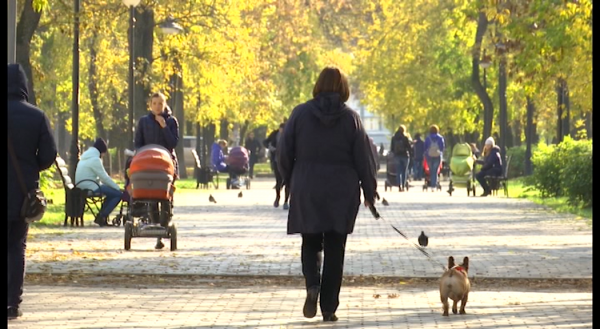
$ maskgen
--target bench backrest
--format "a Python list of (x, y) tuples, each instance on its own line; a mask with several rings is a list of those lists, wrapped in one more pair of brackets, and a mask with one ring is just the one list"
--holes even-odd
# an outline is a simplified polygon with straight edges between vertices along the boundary
[(197, 153), (196, 150), (192, 149), (191, 152), (193, 156), (193, 158), (195, 162), (196, 168), (201, 168), (201, 166), (199, 158)]
[(55, 163), (57, 167), (60, 176), (63, 183), (63, 187), (67, 190), (71, 190), (75, 187), (68, 173), (68, 170), (66, 162), (59, 156), (57, 156), (55, 160)]

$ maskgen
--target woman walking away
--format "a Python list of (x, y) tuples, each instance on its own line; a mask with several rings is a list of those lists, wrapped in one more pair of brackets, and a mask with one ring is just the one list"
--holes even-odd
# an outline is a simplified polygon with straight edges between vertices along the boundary
[[(336, 311), (339, 304), (339, 296), (342, 280), (346, 238), (353, 231), (360, 203), (361, 186), (366, 206), (373, 204), (376, 194), (376, 163), (370, 148), (370, 143), (358, 114), (345, 104), (349, 97), (348, 80), (337, 67), (327, 67), (321, 72), (313, 90), (313, 99), (296, 107), (287, 122), (283, 136), (278, 145), (278, 165), (286, 184), (290, 183), (291, 197), (287, 234), (301, 233), (302, 237), (301, 258), (303, 274), (305, 278), (307, 293), (303, 311), (305, 317), (313, 318), (317, 311), (317, 301), (320, 293), (320, 307), (323, 321), (337, 321)], [(321, 275), (321, 262), (324, 270)], [(324, 259), (320, 256), (324, 250)]]
[(424, 156), (427, 162), (429, 170), (430, 178), (429, 182), (430, 184), (430, 188), (434, 191), (437, 185), (438, 173), (438, 169), (441, 163), (441, 160), (443, 156), (443, 152), (445, 148), (445, 142), (443, 137), (439, 133), (439, 127), (436, 125), (430, 125), (430, 133), (427, 137), (425, 141), (425, 151)]
[(411, 142), (408, 137), (406, 131), (406, 127), (401, 124), (393, 137), (391, 141), (391, 149), (394, 154), (395, 160), (396, 165), (397, 163), (397, 176), (399, 191), (402, 192), (407, 186), (406, 181), (407, 183), (408, 167), (412, 151)]

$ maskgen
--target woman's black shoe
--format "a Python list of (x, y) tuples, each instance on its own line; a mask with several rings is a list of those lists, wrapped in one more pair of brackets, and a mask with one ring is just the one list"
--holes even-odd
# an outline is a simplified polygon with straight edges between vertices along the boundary
[(304, 306), (303, 311), (304, 316), (307, 318), (312, 318), (316, 315), (317, 309), (317, 302), (319, 291), (319, 287), (312, 287), (308, 289), (307, 290), (307, 295)]
[(326, 322), (330, 322), (328, 321), (334, 322), (338, 320), (338, 317), (333, 313), (323, 313), (323, 321)]

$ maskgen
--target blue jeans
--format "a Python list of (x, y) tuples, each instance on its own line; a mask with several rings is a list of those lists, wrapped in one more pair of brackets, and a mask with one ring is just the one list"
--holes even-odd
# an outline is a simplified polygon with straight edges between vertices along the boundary
[(398, 186), (402, 189), (405, 185), (407, 173), (407, 169), (409, 161), (409, 157), (397, 156), (395, 158), (397, 166), (397, 172), (396, 170), (398, 181)]
[(7, 224), (7, 298), (7, 306), (15, 307), (19, 307), (22, 301), (23, 288), (25, 273), (25, 258), (26, 240), (29, 226), (24, 220), (12, 218), (9, 218)]
[(430, 178), (430, 187), (437, 187), (438, 169), (440, 165), (441, 159), (441, 157), (434, 157), (436, 158), (427, 157), (426, 161), (428, 165)]
[(105, 200), (102, 205), (99, 214), (100, 217), (108, 217), (115, 208), (119, 203), (123, 192), (122, 192), (111, 187), (105, 185), (101, 185), (100, 188), (95, 191), (95, 193), (100, 192), (105, 196)]
[(424, 174), (423, 171), (423, 160), (421, 159), (419, 160), (413, 159), (413, 171), (414, 179), (417, 180), (423, 179)]

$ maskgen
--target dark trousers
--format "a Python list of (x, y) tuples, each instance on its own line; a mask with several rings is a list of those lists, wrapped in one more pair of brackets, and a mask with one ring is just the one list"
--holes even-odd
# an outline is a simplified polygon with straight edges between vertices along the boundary
[(476, 179), (480, 184), (485, 192), (490, 192), (490, 185), (489, 187), (487, 180), (486, 182), (485, 176), (501, 176), (501, 169), (499, 168), (490, 168), (492, 169), (480, 170), (476, 175)]
[(22, 301), (23, 288), (25, 273), (25, 257), (26, 241), (29, 225), (22, 220), (14, 220), (10, 218), (7, 224), (7, 306), (18, 307)]
[[(302, 249), (301, 253), (302, 269), (306, 284), (306, 288), (315, 287), (320, 287), (320, 303), (321, 313), (335, 313), (339, 305), (339, 295), (342, 283), (345, 246), (347, 234), (341, 234), (333, 232), (313, 234), (302, 234)], [(321, 266), (323, 263), (323, 271), (321, 276)], [(321, 256), (321, 251), (324, 251), (324, 257)]]
[(254, 178), (254, 167), (255, 165), (258, 161), (258, 156), (253, 154), (250, 154), (249, 159), (249, 172), (250, 178)]
[[(272, 168), (275, 174), (276, 180), (276, 184), (275, 188), (276, 192), (276, 200), (280, 199), (281, 190), (283, 186), (284, 182), (283, 181), (283, 177), (279, 171), (276, 164)], [(284, 191), (285, 195), (285, 201), (283, 202), (287, 203), (289, 199), (290, 193), (288, 184), (286, 184), (285, 187)]]

